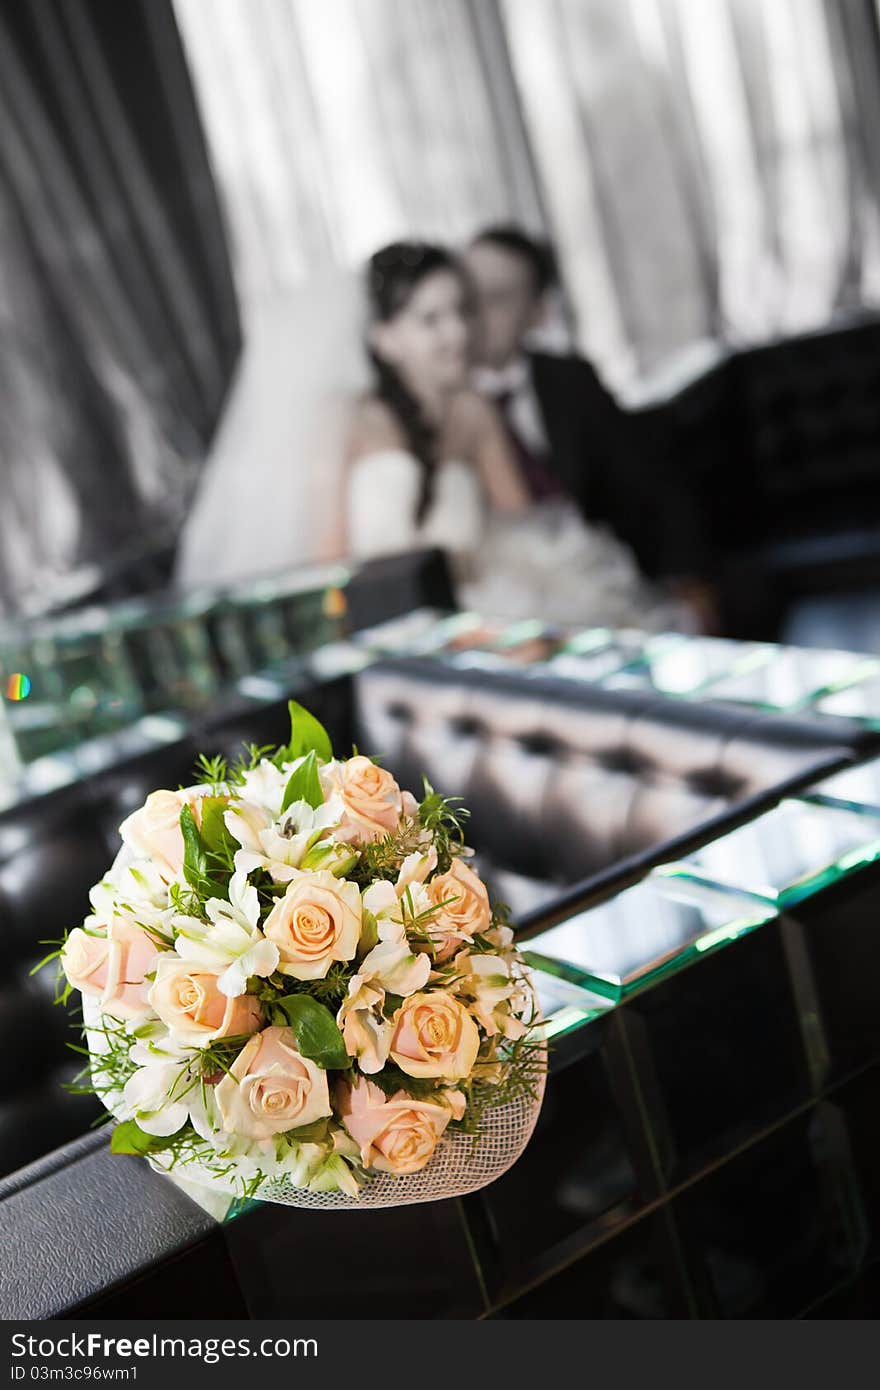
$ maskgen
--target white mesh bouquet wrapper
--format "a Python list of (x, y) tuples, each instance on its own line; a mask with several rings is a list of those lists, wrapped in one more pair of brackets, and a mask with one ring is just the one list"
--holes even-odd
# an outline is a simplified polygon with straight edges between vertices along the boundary
[[(501, 1177), (521, 1156), (535, 1128), (543, 1099), (546, 1076), (546, 1054), (544, 1050), (544, 1064), (533, 1093), (486, 1110), (477, 1135), (446, 1131), (425, 1169), (417, 1173), (400, 1176), (378, 1173), (373, 1176), (356, 1199), (340, 1192), (322, 1192), (299, 1188), (282, 1179), (264, 1183), (255, 1194), (258, 1200), (313, 1210), (355, 1210), (406, 1205), (443, 1200), (472, 1193)], [(198, 1164), (189, 1162), (180, 1171), (181, 1177), (231, 1198), (236, 1195), (228, 1186)], [(166, 1171), (154, 1162), (157, 1171)]]

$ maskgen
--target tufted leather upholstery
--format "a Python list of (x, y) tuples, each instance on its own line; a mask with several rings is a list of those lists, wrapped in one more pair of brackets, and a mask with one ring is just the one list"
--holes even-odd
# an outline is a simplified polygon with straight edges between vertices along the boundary
[[(380, 753), (402, 784), (419, 791), (422, 770), (439, 790), (463, 796), (472, 810), (471, 835), (494, 892), (521, 914), (589, 877), (623, 872), (647, 857), (671, 853), (670, 837), (703, 825), (760, 795), (774, 795), (797, 779), (835, 767), (859, 745), (854, 725), (834, 720), (815, 726), (715, 707), (679, 704), (652, 697), (591, 689), (563, 681), (523, 680), (522, 676), (456, 671), (427, 662), (387, 662), (320, 688), (295, 692), (325, 719), (338, 749), (355, 742), (367, 752)], [(257, 708), (241, 704), (193, 729), (188, 738), (113, 766), (78, 784), (0, 814), (0, 1173), (11, 1171), (86, 1129), (100, 1109), (91, 1098), (67, 1095), (60, 1086), (79, 1069), (80, 1060), (65, 1044), (76, 1039), (63, 1010), (54, 1008), (52, 970), (29, 976), (30, 967), (87, 911), (87, 893), (119, 849), (118, 825), (154, 788), (189, 782), (197, 751), (234, 753), (242, 740), (279, 741), (286, 735), (286, 702)]]
[(357, 675), (355, 721), (359, 747), (379, 752), (403, 785), (418, 789), (422, 770), (438, 791), (462, 796), (472, 812), (468, 833), (492, 888), (518, 915), (558, 896), (564, 887), (598, 876), (613, 876), (641, 862), (670, 857), (676, 839), (768, 797), (774, 799), (802, 779), (845, 760), (865, 736), (847, 721), (813, 722), (785, 719), (732, 706), (683, 704), (656, 696), (578, 687), (560, 679), (530, 679), (494, 672), (466, 672), (412, 660), (377, 664)]
[(805, 335), (734, 353), (668, 400), (642, 413), (642, 424), (667, 434), (671, 451), (698, 494), (705, 533), (717, 566), (728, 635), (775, 640), (787, 601), (803, 593), (876, 584), (880, 578), (880, 529), (876, 524), (880, 502), (880, 321), (874, 318), (838, 329)]

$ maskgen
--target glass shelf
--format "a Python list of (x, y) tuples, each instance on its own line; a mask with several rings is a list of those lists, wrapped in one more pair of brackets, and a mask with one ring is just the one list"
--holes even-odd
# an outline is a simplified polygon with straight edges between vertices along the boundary
[(765, 658), (711, 683), (710, 698), (754, 704), (770, 709), (793, 711), (804, 708), (831, 692), (855, 686), (880, 674), (880, 662), (859, 653), (765, 646), (761, 654)]
[(761, 644), (746, 644), (729, 640), (695, 637), (673, 641), (654, 640), (646, 645), (641, 662), (603, 681), (606, 688), (633, 688), (650, 689), (665, 695), (694, 698), (706, 691), (713, 691), (715, 681), (747, 673), (770, 662), (774, 648)]
[(732, 890), (754, 894), (782, 908), (797, 902), (856, 868), (880, 857), (880, 817), (790, 799), (753, 821), (704, 846), (682, 860), (655, 870), (655, 874), (672, 879), (690, 878)]
[(549, 659), (543, 669), (548, 676), (593, 684), (604, 682), (605, 678), (617, 673), (638, 659), (640, 651), (626, 645), (614, 644), (593, 652), (574, 653), (567, 651), (561, 652)]
[(836, 716), (854, 718), (864, 721), (873, 727), (880, 727), (880, 677), (868, 679), (852, 685), (845, 689), (830, 693), (814, 701), (811, 708), (818, 713)]
[(530, 971), (547, 1037), (552, 1038), (567, 1034), (609, 1011), (615, 1002), (603, 994), (597, 992), (584, 982), (579, 972), (572, 972), (567, 965), (550, 958), (539, 960), (529, 955)]
[(777, 916), (775, 907), (761, 899), (689, 880), (653, 876), (610, 899), (521, 944), (530, 962), (547, 973), (616, 1001), (695, 960), (700, 954), (731, 941)]
[(816, 784), (803, 793), (801, 799), (811, 803), (823, 804), (857, 812), (866, 812), (880, 817), (880, 758), (835, 774)]

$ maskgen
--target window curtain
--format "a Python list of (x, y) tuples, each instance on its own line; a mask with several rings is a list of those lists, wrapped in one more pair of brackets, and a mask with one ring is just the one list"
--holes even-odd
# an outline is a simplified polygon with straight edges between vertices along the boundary
[(878, 59), (874, 0), (541, 0), (500, 0), (512, 61), (579, 328), (580, 343), (622, 393), (671, 384), (725, 348), (817, 328), (878, 301)]
[(170, 0), (30, 0), (0, 12), (0, 386), (4, 401), (0, 429), (0, 614), (29, 614), (80, 599), (87, 593), (139, 587), (138, 573), (176, 534), (221, 409), (239, 349), (238, 313), (219, 206)]
[(536, 228), (543, 224), (536, 183), (494, 0), (212, 0), (208, 24), (203, 0), (174, 0), (228, 209), (241, 292), (247, 305), (302, 282), (308, 274), (333, 266), (357, 267), (383, 243), (413, 234), (458, 243), (484, 221), (514, 218)]

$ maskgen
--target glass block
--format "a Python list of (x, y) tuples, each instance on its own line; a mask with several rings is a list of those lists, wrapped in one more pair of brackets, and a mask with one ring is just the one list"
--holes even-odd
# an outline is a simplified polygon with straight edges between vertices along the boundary
[(568, 1034), (607, 1012), (614, 1007), (612, 1000), (587, 988), (569, 977), (569, 972), (565, 966), (553, 961), (547, 961), (546, 968), (532, 967), (530, 973), (544, 1025), (545, 1034), (550, 1040)]
[(874, 759), (868, 762), (835, 774), (817, 783), (802, 794), (802, 799), (808, 802), (835, 806), (854, 811), (866, 811), (880, 816), (880, 759)]
[(684, 1253), (693, 1278), (703, 1283), (708, 1303), (702, 1315), (717, 1318), (792, 1318), (834, 1287), (853, 1265), (853, 1250), (841, 1236), (846, 1229), (846, 1174), (816, 1111), (792, 1121), (686, 1190), (672, 1205)]
[(853, 1188), (850, 1227), (858, 1242), (860, 1258), (880, 1256), (880, 1110), (877, 1101), (880, 1090), (880, 1073), (875, 1065), (834, 1092), (824, 1106), (825, 1124), (839, 1126), (843, 1133), (853, 1169)]
[(747, 644), (722, 639), (678, 637), (678, 640), (656, 640), (646, 646), (643, 662), (636, 670), (622, 672), (603, 683), (610, 688), (623, 688), (639, 682), (642, 688), (650, 688), (667, 695), (693, 697), (712, 687), (717, 680), (747, 673), (771, 660), (773, 649), (763, 644)]
[(565, 652), (573, 654), (593, 653), (601, 649), (612, 645), (615, 639), (614, 629), (606, 628), (592, 628), (575, 632), (570, 636), (565, 645)]
[(793, 904), (835, 881), (856, 867), (880, 858), (880, 817), (788, 799), (764, 815), (694, 851), (683, 860), (655, 869), (657, 877), (690, 877), (731, 890), (754, 894), (782, 907)]
[(564, 651), (551, 658), (546, 664), (545, 669), (548, 675), (589, 683), (596, 683), (630, 665), (639, 655), (638, 650), (617, 644), (613, 644), (595, 652), (575, 653)]
[(711, 698), (757, 704), (767, 708), (793, 710), (809, 704), (834, 690), (850, 687), (880, 674), (880, 662), (858, 653), (769, 646), (764, 649), (765, 659), (713, 682), (711, 688)]
[[(383, 1318), (393, 1308), (395, 1317), (408, 1318), (453, 1318), (472, 1319), (484, 1313), (485, 1306), (460, 1201), (435, 1201), (414, 1207), (402, 1206), (339, 1214), (262, 1203), (221, 1228), (251, 1318), (325, 1318), (342, 1308), (356, 1309), (366, 1319)], [(390, 1259), (381, 1252), (395, 1252)]]
[(494, 1319), (512, 1320), (607, 1319), (627, 1321), (687, 1318), (691, 1315), (686, 1277), (679, 1258), (678, 1246), (666, 1211), (645, 1216), (520, 1295), (489, 1314)]
[(880, 678), (870, 678), (818, 699), (812, 705), (813, 710), (829, 715), (861, 719), (871, 725), (880, 727)]
[(706, 952), (687, 969), (672, 973), (622, 1002), (613, 1016), (613, 1023), (625, 1033), (625, 1050), (651, 1134), (654, 1155), (668, 1186), (677, 1186), (789, 1114), (810, 1098), (811, 1079), (804, 1048), (801, 1017), (790, 979), (778, 918), (741, 937), (733, 949)]
[(880, 893), (880, 864), (875, 864), (858, 873), (847, 876), (828, 889), (787, 910), (783, 919), (790, 944), (790, 953), (797, 966), (795, 981), (802, 998), (801, 1010), (809, 1030), (810, 1045), (818, 1080), (827, 1086), (880, 1059), (880, 1011), (877, 1006), (877, 981), (880, 976), (880, 935), (877, 928)]
[(537, 1272), (558, 1263), (560, 1256), (586, 1247), (615, 1230), (656, 1195), (635, 1157), (620, 1108), (620, 1096), (598, 1046), (549, 1078), (535, 1132), (521, 1157), (508, 1171), (482, 1191), (465, 1198), (463, 1204), (490, 1295), (516, 1287)]
[(672, 879), (653, 875), (641, 883), (523, 943), (528, 959), (545, 971), (564, 974), (568, 980), (615, 1001), (680, 968), (707, 951), (736, 938), (775, 917), (775, 908), (766, 902), (682, 878)]
[(360, 647), (390, 655), (410, 653), (415, 643), (427, 643), (429, 648), (444, 617), (437, 608), (421, 607), (406, 614), (358, 631), (352, 635), (352, 640)]

